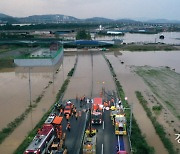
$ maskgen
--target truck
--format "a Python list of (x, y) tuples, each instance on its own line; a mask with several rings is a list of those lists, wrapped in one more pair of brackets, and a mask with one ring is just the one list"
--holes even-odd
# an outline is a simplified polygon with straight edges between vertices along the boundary
[(121, 114), (117, 114), (117, 116), (116, 114), (114, 118), (115, 130), (115, 134), (118, 135), (126, 135), (127, 134), (126, 127), (126, 120), (125, 115)]
[(117, 154), (128, 154), (125, 149), (124, 143), (123, 136), (118, 136), (117, 150)]
[(36, 135), (33, 140), (25, 151), (24, 154), (44, 154), (48, 152), (48, 149), (52, 143), (55, 137), (55, 132), (54, 128), (52, 124), (44, 124), (42, 128), (40, 129)]
[(93, 99), (93, 103), (91, 112), (92, 118), (91, 120), (92, 124), (102, 124), (102, 112), (103, 114), (102, 110), (103, 106), (102, 102), (102, 98), (100, 97), (95, 98)]

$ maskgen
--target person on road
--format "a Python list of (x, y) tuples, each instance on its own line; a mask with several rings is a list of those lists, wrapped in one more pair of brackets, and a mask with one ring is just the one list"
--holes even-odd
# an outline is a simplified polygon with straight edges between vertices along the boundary
[(66, 114), (66, 120), (69, 121), (70, 117), (70, 115), (68, 114)]
[(64, 114), (63, 113), (63, 108), (61, 106), (60, 111), (60, 115)]
[(78, 118), (78, 113), (76, 111), (75, 117), (77, 121)]
[(80, 107), (82, 107), (82, 98), (80, 98)]
[(73, 114), (76, 115), (77, 109), (76, 111), (76, 107), (74, 107), (73, 110)]
[(70, 126), (71, 128), (70, 123), (71, 122), (68, 122), (67, 125), (66, 130), (70, 131)]

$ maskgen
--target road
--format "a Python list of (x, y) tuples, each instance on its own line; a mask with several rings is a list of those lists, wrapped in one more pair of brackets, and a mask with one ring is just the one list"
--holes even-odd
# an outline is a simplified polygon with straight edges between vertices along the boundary
[[(64, 126), (63, 129), (66, 133), (66, 138), (65, 145), (67, 146), (69, 153), (74, 154), (82, 153), (82, 148), (80, 152), (79, 152), (82, 139), (84, 132), (84, 127), (86, 124), (86, 114), (87, 114), (86, 110), (88, 109), (89, 105), (83, 106), (81, 109), (79, 102), (76, 101), (75, 97), (80, 97), (84, 95), (89, 98), (99, 97), (100, 93), (103, 87), (111, 96), (113, 91), (115, 91), (115, 86), (110, 72), (106, 62), (103, 57), (100, 53), (87, 52), (85, 53), (78, 53), (78, 60), (77, 67), (65, 94), (63, 102), (64, 102), (70, 99), (74, 103), (77, 108), (77, 110), (81, 112), (81, 117), (76, 121), (74, 117), (70, 118), (71, 127), (72, 127), (70, 132), (68, 132), (65, 129), (67, 122), (64, 118), (63, 123)], [(118, 140), (114, 133), (114, 128), (111, 121), (110, 116), (110, 111), (104, 110), (103, 117), (103, 125), (93, 125), (93, 128), (96, 128), (98, 130), (97, 137), (97, 154), (108, 154), (112, 153), (112, 154), (116, 153), (116, 148)]]

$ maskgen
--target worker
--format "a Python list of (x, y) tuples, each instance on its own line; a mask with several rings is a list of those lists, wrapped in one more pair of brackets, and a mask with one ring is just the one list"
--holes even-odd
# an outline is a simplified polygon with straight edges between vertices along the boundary
[(78, 103), (78, 95), (76, 95), (76, 103)]
[(61, 106), (60, 111), (60, 115), (63, 114), (63, 108)]
[(40, 134), (41, 133), (41, 129), (39, 127), (37, 133)]
[(116, 115), (113, 115), (113, 125), (115, 125), (115, 119)]
[(58, 138), (61, 139), (62, 137), (62, 125), (60, 123), (59, 128)]
[(77, 110), (76, 112), (76, 107), (74, 107), (73, 110), (73, 114), (76, 115), (76, 114)]
[(114, 105), (114, 99), (112, 97), (111, 101)]
[(78, 118), (78, 113), (76, 111), (75, 117), (77, 121)]
[(68, 114), (66, 114), (66, 120), (69, 121), (70, 115)]
[(83, 97), (83, 101), (85, 102), (85, 94)]
[(121, 99), (119, 97), (118, 105), (121, 106)]
[(82, 98), (80, 98), (80, 107), (82, 107)]
[(62, 128), (62, 124), (59, 125), (59, 129), (61, 132)]
[(70, 131), (70, 126), (71, 128), (70, 123), (71, 122), (68, 122), (67, 125), (66, 130)]

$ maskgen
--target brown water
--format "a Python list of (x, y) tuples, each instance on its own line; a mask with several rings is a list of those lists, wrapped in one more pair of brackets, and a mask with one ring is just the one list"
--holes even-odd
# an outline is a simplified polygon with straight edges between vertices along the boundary
[(170, 52), (164, 51), (156, 51), (140, 52), (136, 52), (122, 51), (122, 56), (119, 56), (120, 60), (124, 62), (126, 64), (124, 65), (129, 65), (142, 66), (147, 65), (155, 67), (164, 66), (168, 66), (173, 69), (175, 69), (176, 72), (180, 73), (180, 51), (168, 51)]
[(122, 85), (125, 92), (126, 97), (128, 97), (128, 100), (131, 105), (133, 105), (133, 113), (142, 132), (146, 137), (146, 139), (149, 145), (153, 147), (154, 147), (155, 151), (157, 154), (161, 153), (165, 154), (168, 152), (167, 151), (163, 145), (159, 137), (156, 133), (154, 128), (150, 120), (147, 116), (146, 113), (141, 105), (137, 99), (135, 93), (135, 91), (144, 91), (148, 89), (149, 91), (149, 89), (142, 80), (142, 79), (130, 70), (126, 65), (122, 65), (120, 62), (119, 58), (118, 58), (113, 55), (107, 55), (107, 57), (110, 61), (117, 75), (118, 80), (119, 80)]
[(65, 95), (64, 98), (65, 99), (75, 98), (76, 96), (81, 97), (84, 95), (86, 95), (86, 97), (95, 97), (99, 96), (101, 91), (102, 91), (102, 87), (109, 91), (115, 90), (114, 82), (113, 81), (108, 67), (104, 59), (101, 54), (98, 54), (94, 52), (79, 52), (78, 55), (78, 61), (76, 70), (74, 75), (71, 79), (71, 81), (69, 85)]
[[(150, 121), (135, 96), (134, 91), (137, 90), (143, 91), (147, 89), (149, 90), (142, 80), (135, 74), (130, 71), (129, 65), (143, 65), (150, 64), (164, 66), (169, 66), (176, 69), (177, 72), (179, 63), (178, 58), (180, 52), (175, 51), (173, 52), (147, 52), (146, 54), (142, 52), (123, 52), (123, 55), (117, 58), (113, 55), (109, 55), (107, 56), (110, 60), (126, 93), (130, 103), (134, 103), (134, 114), (142, 131), (146, 136), (148, 143), (155, 148), (157, 153), (167, 153), (162, 144), (159, 138), (156, 134)], [(6, 139), (4, 143), (0, 145), (0, 153), (12, 153), (23, 140), (26, 135), (35, 125), (54, 102), (56, 94), (63, 82), (63, 81), (67, 74), (73, 66), (75, 61), (75, 56), (64, 56), (64, 72), (61, 67), (59, 72), (53, 76), (53, 71), (35, 70), (31, 70), (32, 94), (32, 100), (34, 100), (45, 90), (45, 94), (38, 106), (18, 128)], [(115, 88), (110, 71), (102, 55), (97, 53), (84, 51), (85, 52), (78, 52), (78, 60), (77, 67), (65, 94), (64, 99), (69, 99), (86, 95), (86, 97), (94, 97), (99, 96), (103, 86), (108, 91), (116, 90)], [(14, 70), (11, 72), (0, 72), (0, 107), (0, 130), (4, 127), (16, 117), (22, 113), (26, 109), (29, 104), (29, 97), (28, 76), (29, 74), (24, 71), (18, 71), (17, 69), (15, 74)], [(51, 80), (54, 80), (54, 84), (51, 84), (46, 90), (45, 88)], [(125, 64), (121, 65), (120, 60), (124, 60)], [(8, 116), (3, 116), (8, 114)]]
[[(22, 123), (0, 146), (0, 153), (4, 153), (9, 154), (13, 153), (13, 152), (24, 139), (27, 134), (37, 123), (41, 118), (45, 112), (49, 109), (52, 104), (54, 103), (56, 94), (60, 88), (63, 82), (64, 78), (66, 78), (67, 74), (73, 66), (75, 61), (75, 56), (65, 56), (64, 59), (63, 70), (61, 67), (61, 69), (58, 73), (54, 75), (54, 84), (52, 84), (46, 89), (43, 88), (48, 84), (49, 80), (52, 80), (52, 74), (46, 73), (38, 73), (34, 74), (32, 73), (32, 85), (32, 95), (33, 99), (37, 93), (40, 93), (44, 90), (45, 94), (41, 101), (38, 105), (33, 111), (31, 115), (30, 113), (28, 116)], [(3, 104), (4, 101), (1, 99), (2, 104), (0, 110), (0, 114), (2, 111), (6, 115), (9, 113), (8, 116), (3, 116), (3, 118), (1, 115), (1, 121), (5, 126), (5, 123), (7, 123), (11, 121), (25, 110), (25, 108), (29, 105), (28, 84), (28, 80), (27, 78), (23, 78), (23, 82), (19, 82), (21, 81), (21, 73), (17, 76), (13, 75), (16, 73), (12, 72), (11, 74), (6, 74), (5, 72), (4, 78), (7, 86), (5, 86), (7, 91), (2, 91), (4, 95), (4, 99), (6, 99), (6, 105)], [(10, 108), (9, 109), (7, 113), (4, 112), (6, 106)], [(3, 86), (5, 84), (4, 82), (0, 82)], [(14, 99), (17, 100), (14, 104)], [(38, 92), (35, 94), (34, 90)], [(1, 73), (0, 77), (3, 73)], [(24, 92), (25, 90), (26, 88), (26, 92)], [(11, 115), (9, 118), (9, 114)]]

